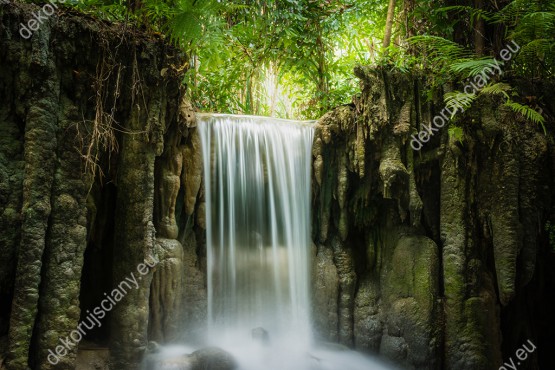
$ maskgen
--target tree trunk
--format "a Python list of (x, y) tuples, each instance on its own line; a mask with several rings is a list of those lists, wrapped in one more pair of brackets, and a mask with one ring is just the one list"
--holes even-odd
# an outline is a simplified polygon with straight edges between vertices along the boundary
[[(486, 30), (484, 18), (480, 17), (475, 20), (474, 29), (474, 37), (475, 53), (479, 56), (483, 56), (485, 52), (485, 36)], [(484, 9), (484, 0), (474, 0), (474, 7), (477, 9)]]
[(388, 10), (385, 32), (383, 45), (384, 49), (386, 49), (390, 46), (391, 40), (393, 23), (395, 12), (396, 0), (390, 0)]

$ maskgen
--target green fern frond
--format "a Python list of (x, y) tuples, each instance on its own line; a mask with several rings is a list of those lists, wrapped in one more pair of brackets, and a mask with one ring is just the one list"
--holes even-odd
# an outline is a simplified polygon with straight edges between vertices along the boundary
[(546, 56), (555, 54), (555, 44), (554, 40), (544, 39), (536, 39), (521, 47), (520, 59), (527, 63), (532, 64), (536, 63), (538, 60), (542, 60), (546, 58)]
[(513, 0), (502, 9), (493, 16), (492, 19), (493, 23), (504, 23), (510, 25), (514, 25), (523, 17), (527, 14), (540, 11), (542, 10), (542, 3), (538, 0)]
[(408, 39), (409, 43), (415, 46), (425, 48), (429, 53), (430, 57), (445, 60), (455, 60), (471, 58), (473, 54), (468, 50), (457, 43), (438, 36), (423, 35), (421, 36), (415, 36)]
[(164, 27), (173, 42), (185, 48), (190, 48), (206, 35), (210, 29), (220, 27), (221, 20), (218, 19), (218, 14), (226, 7), (226, 3), (215, 0), (178, 0), (166, 16), (167, 20)]
[(535, 13), (528, 14), (521, 19), (515, 29), (510, 35), (511, 39), (522, 40), (540, 38), (544, 38), (547, 36), (553, 37), (555, 29), (555, 12), (537, 12)]
[(508, 100), (510, 99), (510, 95), (509, 94), (513, 89), (509, 84), (500, 82), (499, 83), (491, 84), (486, 85), (480, 92), (480, 94), (495, 95), (499, 95), (504, 97)]
[(487, 11), (483, 9), (475, 8), (471, 6), (456, 5), (454, 6), (450, 6), (442, 7), (436, 10), (437, 13), (448, 13), (452, 12), (463, 13), (468, 13), (470, 16), (473, 22), (482, 19), (486, 21), (491, 21), (494, 17), (494, 13)]
[(449, 70), (454, 73), (461, 74), (465, 77), (473, 77), (478, 75), (482, 75), (488, 68), (491, 69), (493, 64), (495, 64), (495, 58), (482, 58), (480, 59), (465, 59), (461, 61), (454, 63), (450, 65)]
[(535, 12), (524, 15), (522, 19), (523, 22), (532, 22), (538, 25), (554, 25), (555, 23), (555, 13), (552, 11), (537, 11), (539, 12)]
[(531, 107), (526, 105), (522, 104), (509, 100), (503, 104), (515, 112), (521, 115), (529, 121), (537, 124), (541, 124), (545, 133), (545, 119), (542, 114)]
[(202, 21), (196, 13), (191, 11), (182, 11), (175, 15), (168, 21), (167, 26), (170, 33), (170, 39), (175, 43), (185, 45), (196, 39), (202, 38), (203, 30)]
[(454, 112), (453, 115), (454, 116), (458, 110), (466, 110), (471, 107), (472, 103), (477, 99), (477, 94), (471, 94), (463, 92), (457, 91), (453, 91), (444, 95), (444, 101), (447, 108)]

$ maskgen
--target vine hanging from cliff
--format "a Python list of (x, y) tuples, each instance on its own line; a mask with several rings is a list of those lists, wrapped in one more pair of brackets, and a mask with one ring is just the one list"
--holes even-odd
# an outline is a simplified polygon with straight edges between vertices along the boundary
[[(83, 121), (77, 124), (77, 135), (78, 149), (84, 164), (84, 172), (92, 178), (97, 178), (102, 182), (104, 176), (102, 155), (107, 155), (106, 162), (109, 168), (111, 161), (111, 156), (119, 151), (118, 133), (130, 135), (148, 134), (148, 129), (140, 131), (131, 131), (125, 128), (118, 122), (117, 118), (125, 68), (117, 59), (118, 47), (115, 53), (111, 51), (110, 46), (106, 40), (101, 40), (102, 50), (102, 56), (97, 63), (96, 74), (93, 80), (95, 108), (93, 120), (82, 119)], [(147, 110), (143, 85), (137, 66), (136, 51), (134, 51), (134, 61), (131, 75), (131, 106), (135, 107), (135, 99), (141, 100), (138, 104), (140, 109)]]

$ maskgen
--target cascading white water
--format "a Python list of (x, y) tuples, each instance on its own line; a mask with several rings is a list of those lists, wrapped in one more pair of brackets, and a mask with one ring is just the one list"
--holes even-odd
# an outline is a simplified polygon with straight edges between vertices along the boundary
[[(203, 148), (207, 231), (208, 331), (204, 346), (218, 346), (231, 353), (241, 370), (383, 370), (392, 369), (367, 356), (337, 346), (315, 345), (311, 344), (310, 305), (310, 248), (311, 150), (313, 138), (313, 127), (308, 123), (288, 121), (257, 117), (199, 114), (198, 127)], [(200, 348), (198, 343), (191, 347), (179, 346), (165, 347), (145, 359), (145, 370), (191, 369), (188, 354)], [(252, 329), (262, 328), (269, 333), (269, 340), (253, 340)]]
[(260, 327), (268, 331), (273, 341), (295, 341), (298, 347), (308, 348), (310, 340), (309, 296), (310, 208), (311, 151), (313, 139), (313, 128), (310, 124), (255, 117), (215, 115), (200, 115), (198, 126), (203, 147), (206, 193), (209, 339), (231, 343), (250, 338), (252, 329)]

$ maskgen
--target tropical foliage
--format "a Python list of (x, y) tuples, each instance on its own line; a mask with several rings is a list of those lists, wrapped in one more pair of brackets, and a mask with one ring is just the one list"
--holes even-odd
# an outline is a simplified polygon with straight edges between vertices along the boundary
[(359, 85), (352, 72), (356, 63), (368, 64), (376, 60), (383, 31), (387, 2), (382, 0), (233, 0), (229, 1), (209, 0), (180, 0), (162, 1), (148, 0), (132, 2), (120, 0), (76, 0), (74, 6), (83, 11), (92, 12), (104, 18), (119, 21), (132, 22), (165, 35), (191, 55), (191, 68), (184, 79), (193, 101), (199, 109), (207, 111), (269, 115), (288, 118), (317, 118), (324, 112), (337, 105), (350, 102)]
[[(455, 96), (464, 97), (457, 89), (464, 87), (465, 80), (476, 76), (498, 56), (499, 47), (512, 40), (522, 47), (520, 52), (504, 69), (503, 77), (492, 80), (479, 93), (499, 95), (508, 107), (536, 123), (544, 124), (544, 118), (536, 106), (532, 106), (519, 97), (513, 81), (520, 77), (540, 80), (553, 77), (555, 65), (555, 0), (475, 0), (470, 7), (453, 0), (164, 0), (72, 0), (71, 6), (109, 20), (130, 23), (162, 35), (190, 55), (190, 67), (184, 79), (193, 102), (199, 110), (276, 116), (287, 118), (316, 118), (335, 106), (352, 102), (352, 96), (358, 93), (358, 83), (352, 71), (355, 64), (375, 64), (407, 71), (424, 70), (432, 89), (428, 96), (433, 96), (433, 89), (441, 90), (447, 83), (455, 86), (455, 92), (445, 95), (446, 104), (451, 104)], [(382, 45), (387, 16), (394, 14), (394, 19), (390, 45), (385, 50)], [(463, 104), (472, 104), (476, 97), (468, 95)]]
[(204, 46), (195, 51), (195, 68), (190, 71), (188, 85), (199, 108), (224, 112), (270, 115), (288, 118), (317, 118), (324, 112), (337, 105), (350, 102), (352, 95), (356, 92), (357, 86), (352, 70), (356, 63), (370, 63), (377, 54), (377, 37), (383, 28), (382, 24), (369, 21), (376, 18), (369, 9), (376, 9), (377, 15), (386, 10), (383, 6), (372, 7), (372, 1), (313, 1), (309, 0), (289, 1), (280, 0), (272, 1), (253, 0), (247, 3), (245, 7), (229, 14), (227, 24), (221, 34), (226, 42), (216, 48)]
[[(511, 61), (503, 65), (503, 76), (490, 81), (476, 94), (470, 94), (455, 90), (444, 95), (446, 104), (451, 107), (458, 103), (467, 108), (482, 94), (497, 95), (503, 99), (503, 104), (528, 120), (542, 126), (545, 132), (545, 118), (537, 101), (532, 105), (527, 104), (511, 85), (511, 81), (522, 77), (532, 80), (552, 79), (555, 66), (555, 1), (529, 0), (513, 0), (499, 10), (478, 9), (470, 6), (450, 6), (439, 8), (438, 13), (455, 14), (459, 17), (468, 19), (472, 27), (480, 20), (491, 27), (502, 27), (506, 30), (502, 42), (511, 43), (520, 49)], [(496, 51), (492, 49), (489, 56), (481, 56), (471, 49), (469, 44), (462, 44), (441, 36), (425, 34), (413, 37), (408, 40), (409, 44), (415, 47), (423, 57), (418, 66), (427, 70), (434, 70), (433, 86), (442, 86), (446, 83), (453, 83), (462, 89), (469, 80), (481, 74), (488, 67), (495, 63)]]

